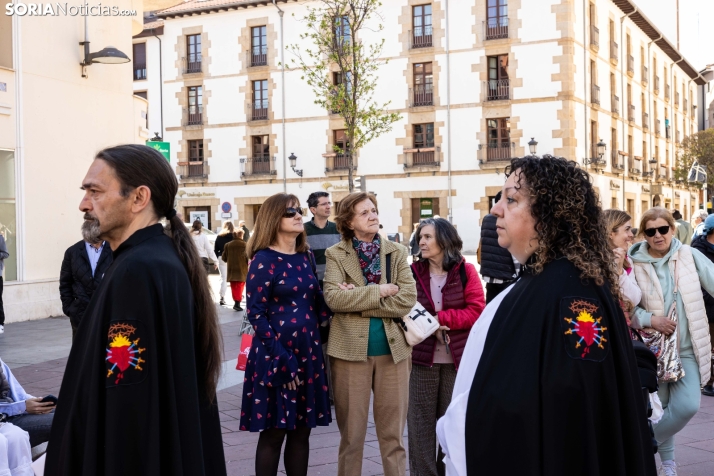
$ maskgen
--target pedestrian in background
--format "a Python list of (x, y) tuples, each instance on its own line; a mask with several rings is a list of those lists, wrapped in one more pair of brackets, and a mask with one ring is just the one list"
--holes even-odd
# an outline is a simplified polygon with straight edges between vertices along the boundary
[(63, 312), (70, 320), (73, 341), (85, 311), (95, 291), (99, 285), (106, 271), (113, 262), (112, 249), (102, 240), (94, 243), (87, 240), (95, 234), (91, 227), (95, 226), (93, 222), (85, 220), (82, 225), (82, 234), (84, 238), (68, 248), (65, 252), (61, 267), (59, 279), (59, 289)]
[(409, 377), (411, 370), (411, 350), (399, 325), (392, 320), (410, 312), (416, 301), (415, 282), (407, 260), (408, 252), (407, 248), (382, 238), (379, 233), (379, 218), (376, 196), (364, 192), (350, 194), (340, 202), (340, 208), (335, 220), (342, 240), (326, 251), (325, 300), (334, 312), (328, 345), (328, 351), (331, 361), (336, 417), (341, 436), (337, 471), (339, 476), (357, 476), (361, 474), (364, 444), (369, 416), (370, 396), (374, 395), (373, 414), (385, 476), (404, 476), (406, 469), (406, 453), (402, 437), (406, 422), (409, 399)]
[(249, 230), (246, 225), (244, 220), (240, 220), (238, 225), (244, 232), (243, 241), (248, 242), (249, 239), (251, 235)]
[[(481, 230), (481, 239), (479, 247), (480, 255), (480, 271), (486, 285), (486, 304), (490, 303), (497, 295), (513, 283), (517, 277), (520, 269), (520, 265), (510, 252), (499, 245), (496, 224), (497, 219), (493, 214), (488, 214), (482, 219)], [(500, 201), (501, 197), (501, 191), (495, 197), (496, 202)]]
[(242, 240), (243, 236), (243, 230), (239, 228), (234, 231), (233, 236), (234, 239), (226, 244), (223, 250), (221, 261), (226, 267), (226, 278), (230, 283), (231, 290), (234, 303), (233, 309), (236, 311), (244, 311), (240, 304), (242, 299), (246, 278), (248, 266), (248, 259), (246, 253), (246, 243)]
[(609, 245), (613, 251), (615, 259), (615, 267), (618, 273), (620, 293), (626, 302), (623, 302), (623, 310), (630, 326), (630, 313), (640, 302), (642, 293), (635, 278), (632, 261), (627, 254), (630, 247), (633, 243), (632, 222), (630, 215), (623, 211), (615, 209), (608, 209), (603, 212), (603, 222)]
[(708, 216), (707, 210), (700, 209), (695, 212), (693, 222), (694, 226), (694, 230), (693, 234), (692, 239), (693, 240), (700, 235), (703, 234), (705, 223), (704, 223)]
[(418, 261), (420, 249), (419, 248), (419, 240), (417, 234), (417, 230), (419, 226), (419, 223), (413, 223), (413, 232), (410, 237), (409, 241), (410, 253), (413, 263)]
[(330, 310), (325, 306), (322, 293), (317, 283), (314, 260), (306, 239), (299, 200), (293, 195), (279, 193), (268, 198), (262, 205), (257, 217), (253, 237), (248, 243), (247, 252), (250, 263), (247, 284), (247, 315), (255, 331), (246, 367), (241, 409), (240, 430), (260, 432), (255, 457), (256, 476), (273, 476), (277, 474), (282, 446), (285, 439), (284, 464), (291, 476), (303, 476), (308, 473), (309, 439), (312, 427), (329, 425), (332, 419), (322, 350), (318, 326), (330, 318)]
[[(711, 261), (714, 262), (714, 215), (709, 215), (702, 224), (703, 226), (700, 233), (693, 241), (691, 246), (699, 251)], [(711, 376), (708, 383), (702, 387), (702, 394), (708, 396), (714, 397), (714, 297), (704, 289), (702, 291), (709, 327), (710, 340), (712, 341), (712, 367)]]
[[(203, 266), (185, 224), (177, 217), (173, 205), (179, 188), (176, 174), (161, 153), (145, 145), (129, 144), (101, 150), (92, 162), (82, 184), (85, 194), (79, 207), (96, 232), (93, 240), (106, 240), (114, 253), (114, 260), (88, 307), (67, 361), (52, 427), (44, 471), (45, 476), (202, 475), (226, 476), (226, 468), (216, 396), (216, 388), (222, 365), (223, 346), (216, 310)], [(169, 221), (170, 231), (166, 232), (159, 221), (163, 216)]]
[(0, 233), (0, 334), (4, 334), (4, 328), (5, 318), (3, 301), (2, 297), (3, 293), (3, 280), (4, 260), (8, 258), (10, 255), (8, 251), (4, 236)]
[(218, 235), (214, 244), (214, 252), (217, 258), (218, 267), (221, 279), (220, 284), (220, 298), (219, 305), (225, 305), (225, 295), (227, 288), (228, 279), (227, 278), (227, 265), (226, 260), (220, 259), (222, 255), (225, 245), (233, 240), (235, 228), (231, 221), (227, 221), (223, 223), (221, 232)]
[(575, 162), (546, 155), (511, 160), (511, 171), (504, 185), (501, 198), (490, 211), (497, 218), (498, 242), (524, 265), (519, 279), (487, 305), (471, 331), (458, 371), (451, 404), (436, 426), (449, 475), (498, 475), (503, 474), (607, 476), (652, 476), (656, 470), (637, 365), (629, 335), (619, 304), (618, 279), (612, 264), (613, 256), (602, 230), (602, 211), (589, 174)]
[[(323, 284), (326, 262), (325, 253), (327, 249), (340, 241), (340, 235), (334, 222), (328, 220), (331, 213), (332, 204), (328, 193), (323, 191), (310, 193), (307, 201), (309, 209), (313, 215), (312, 219), (304, 223), (308, 243), (316, 261), (318, 281), (321, 289), (325, 289)], [(323, 354), (327, 356), (327, 345), (329, 334), (329, 326), (321, 326), (320, 330), (323, 349)], [(325, 362), (331, 403), (334, 402), (334, 398), (329, 359), (325, 358)]]
[(207, 236), (202, 232), (203, 226), (200, 220), (194, 220), (190, 233), (199, 256), (203, 264), (206, 274), (210, 274), (210, 263), (209, 258), (213, 263), (214, 269), (218, 269), (218, 260), (216, 255), (208, 240)]
[(442, 417), (451, 401), (452, 392), (462, 354), (471, 329), (485, 307), (485, 301), (482, 285), (474, 265), (467, 263), (461, 254), (463, 243), (456, 230), (449, 220), (428, 218), (422, 221), (417, 230), (417, 234), (422, 258), (411, 266), (416, 279), (417, 300), (430, 314), (438, 319), (440, 327), (434, 334), (412, 349), (412, 368), (409, 383), (408, 437), (410, 475), (421, 476), (445, 476), (443, 454), (437, 444), (436, 433), (437, 420)]
[[(675, 381), (659, 381), (658, 395), (664, 409), (663, 417), (654, 427), (655, 438), (659, 444), (659, 453), (662, 461), (661, 474), (672, 476), (677, 475), (675, 459), (675, 435), (684, 428), (699, 409), (701, 398), (700, 386), (708, 384), (711, 374), (711, 346), (706, 308), (701, 289), (705, 289), (710, 294), (714, 294), (714, 264), (697, 250), (683, 244), (675, 236), (677, 229), (672, 213), (661, 207), (654, 207), (643, 214), (640, 224), (645, 236), (645, 242), (635, 244), (630, 250), (637, 282), (642, 292), (642, 299), (633, 314), (632, 325), (637, 328), (653, 328), (667, 336), (677, 331), (677, 350), (685, 376)], [(669, 315), (673, 306), (676, 311), (677, 321), (670, 320)], [(658, 358), (669, 356), (670, 352), (662, 352)]]
[(683, 218), (680, 211), (675, 209), (672, 213), (672, 217), (673, 217), (676, 223), (676, 237), (682, 244), (687, 245), (691, 244), (693, 230), (691, 225), (687, 221), (683, 220)]

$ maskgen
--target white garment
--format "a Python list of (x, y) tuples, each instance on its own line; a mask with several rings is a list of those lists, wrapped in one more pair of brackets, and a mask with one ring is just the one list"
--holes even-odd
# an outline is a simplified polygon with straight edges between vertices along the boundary
[(220, 276), (220, 298), (224, 298), (226, 293), (227, 287), (227, 263), (221, 259), (217, 260)]
[(10, 423), (0, 423), (0, 476), (34, 476), (34, 472), (31, 467), (32, 461), (31, 450), (29, 436), (27, 432)]
[(204, 258), (209, 258), (215, 262), (219, 261), (206, 235), (202, 233), (197, 234), (192, 232), (191, 236), (198, 251), (199, 257)]
[(452, 395), (452, 400), (444, 416), (437, 423), (437, 436), (443, 452), (447, 476), (467, 476), (465, 438), (465, 429), (466, 413), (471, 386), (483, 352), (486, 338), (494, 316), (504, 298), (511, 290), (515, 283), (513, 283), (488, 304), (472, 328), (460, 362)]
[(633, 307), (638, 305), (640, 302), (642, 297), (642, 293), (637, 283), (632, 261), (629, 257), (625, 257), (628, 263), (628, 267), (632, 269), (628, 272), (621, 268), (621, 273), (619, 277), (619, 285), (622, 296), (626, 299), (631, 302)]

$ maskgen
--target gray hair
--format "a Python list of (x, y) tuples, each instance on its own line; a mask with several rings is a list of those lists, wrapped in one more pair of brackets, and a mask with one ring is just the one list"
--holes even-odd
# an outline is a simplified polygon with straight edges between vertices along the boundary
[(442, 267), (445, 271), (449, 271), (463, 260), (462, 251), (463, 243), (454, 226), (448, 220), (441, 218), (428, 218), (421, 221), (416, 231), (416, 236), (417, 242), (420, 240), (421, 232), (424, 226), (430, 225), (434, 227), (434, 235), (438, 246), (442, 249), (444, 254)]
[(694, 215), (695, 218), (700, 218), (703, 222), (708, 217), (708, 213), (707, 211), (703, 209), (700, 209), (696, 211)]

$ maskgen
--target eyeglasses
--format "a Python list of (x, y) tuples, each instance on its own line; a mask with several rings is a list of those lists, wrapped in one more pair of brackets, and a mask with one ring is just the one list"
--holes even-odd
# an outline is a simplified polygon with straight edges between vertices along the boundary
[(649, 228), (644, 230), (644, 234), (648, 237), (654, 237), (658, 231), (661, 236), (665, 236), (671, 230), (669, 225), (664, 225), (666, 226), (662, 226), (654, 228)]
[(290, 207), (291, 208), (287, 208), (283, 216), (285, 218), (292, 218), (296, 216), (296, 214), (300, 214), (302, 217), (302, 211), (300, 208)]

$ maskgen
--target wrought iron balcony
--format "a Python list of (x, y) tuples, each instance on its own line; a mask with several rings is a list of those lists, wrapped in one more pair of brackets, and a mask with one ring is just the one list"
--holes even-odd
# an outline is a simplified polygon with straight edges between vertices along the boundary
[(197, 106), (191, 106), (188, 108), (183, 110), (183, 126), (198, 126), (203, 125), (203, 116), (202, 118), (203, 108), (201, 104)]
[(413, 89), (410, 89), (410, 96), (412, 100), (411, 105), (413, 107), (425, 106), (429, 106), (433, 105), (433, 84), (418, 84), (420, 85), (415, 85)]
[(147, 79), (147, 74), (146, 65), (144, 64), (134, 64), (133, 71), (133, 78), (135, 81), (138, 80), (143, 80)]
[(598, 85), (592, 84), (591, 87), (591, 103), (599, 105), (600, 103), (600, 89)]
[(618, 96), (617, 95), (613, 95), (611, 99), (611, 113), (619, 115), (620, 111), (620, 100)]
[(410, 44), (410, 48), (413, 49), (431, 47), (433, 46), (432, 41), (432, 37), (433, 29), (432, 25), (427, 25), (425, 26), (415, 27), (413, 31), (409, 31)]
[(634, 63), (635, 61), (633, 56), (632, 55), (628, 55), (627, 67), (627, 71), (630, 76), (634, 75)]
[(436, 158), (436, 153), (434, 147), (428, 147), (430, 148), (418, 149), (415, 151), (405, 151), (406, 161), (404, 168), (424, 166), (439, 166), (440, 164)]
[(590, 32), (591, 33), (590, 38), (590, 45), (597, 47), (599, 47), (599, 30), (595, 25), (591, 25)]
[[(334, 153), (330, 154), (326, 154), (325, 157), (326, 161), (325, 166), (325, 172), (336, 171), (342, 170), (347, 171), (349, 170), (349, 154), (341, 154)], [(357, 167), (353, 165), (353, 171)]]
[(510, 79), (502, 79), (500, 80), (489, 80), (484, 82), (486, 101), (503, 100), (510, 100)]
[(628, 110), (628, 120), (631, 122), (635, 122), (635, 105), (631, 104), (630, 103)]
[(619, 46), (616, 42), (612, 41), (611, 40), (610, 47), (610, 60), (616, 64), (617, 64), (619, 56)]
[(202, 72), (202, 58), (200, 53), (196, 55), (191, 55), (188, 59), (184, 57), (183, 60), (184, 67), (183, 70), (183, 74), (194, 74)]
[(624, 171), (625, 169), (624, 161), (620, 155), (619, 154), (617, 150), (612, 150), (611, 153), (611, 163), (613, 171)]
[(267, 65), (267, 56), (268, 48), (266, 44), (261, 46), (253, 46), (247, 53), (247, 58), (246, 64), (250, 67), (263, 66)]
[(497, 18), (490, 18), (483, 22), (484, 34), (484, 40), (504, 39), (509, 37), (509, 25), (508, 18), (501, 17)]
[(269, 108), (268, 107), (268, 100), (263, 100), (253, 103), (249, 103), (249, 115), (250, 121), (254, 121), (267, 120)]
[(478, 147), (478, 157), (481, 162), (490, 162), (509, 161), (515, 157), (515, 142), (502, 142), (500, 143), (492, 142), (487, 144), (480, 144)]
[(178, 162), (178, 174), (181, 179), (193, 179), (198, 178), (207, 179), (207, 163), (204, 161), (187, 161), (185, 162)]
[(248, 158), (240, 158), (241, 170), (241, 177), (247, 177), (265, 175), (269, 176), (276, 175), (277, 171), (275, 165), (275, 157), (272, 157), (268, 154), (258, 154)]

